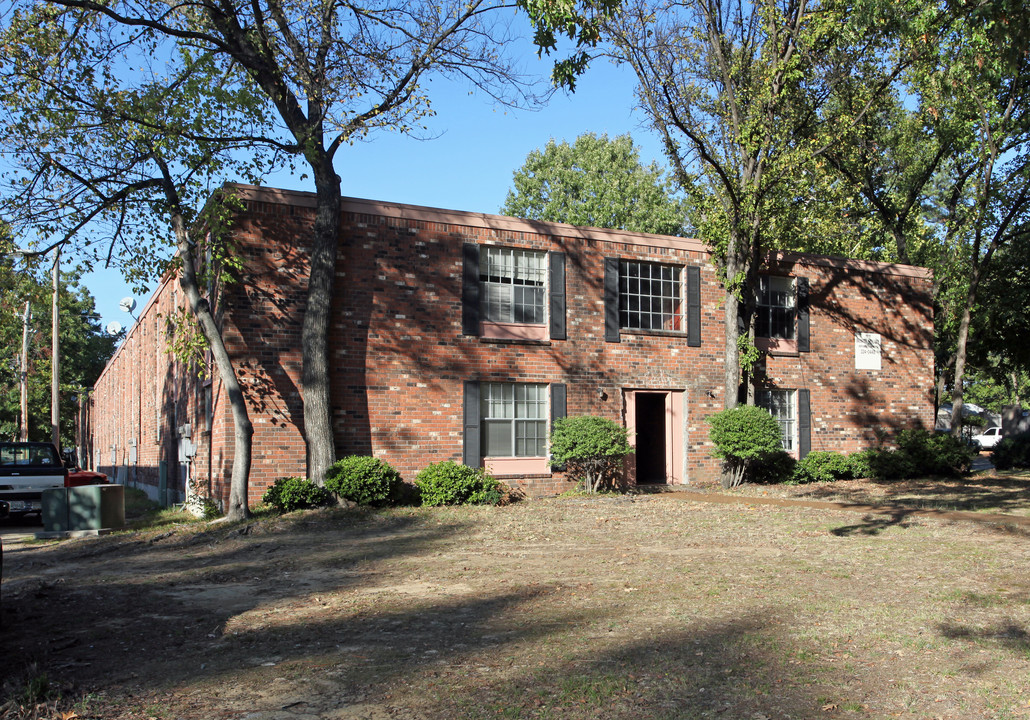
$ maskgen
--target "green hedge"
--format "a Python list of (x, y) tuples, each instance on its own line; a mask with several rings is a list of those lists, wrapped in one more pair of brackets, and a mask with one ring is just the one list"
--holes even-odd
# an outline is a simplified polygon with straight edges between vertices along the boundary
[(397, 503), (402, 480), (397, 470), (387, 463), (377, 458), (366, 456), (349, 456), (339, 460), (331, 467), (326, 476), (325, 488), (339, 497), (352, 501), (361, 505), (380, 506)]
[(420, 496), (422, 505), (432, 506), (470, 504), (497, 504), (502, 500), (503, 492), (499, 482), (480, 468), (473, 468), (450, 461), (442, 461), (428, 466), (418, 473), (415, 480)]
[(282, 513), (303, 509), (322, 507), (330, 505), (335, 501), (331, 492), (307, 479), (298, 477), (283, 477), (276, 480), (265, 492), (262, 498), (263, 502), (271, 506), (276, 510)]

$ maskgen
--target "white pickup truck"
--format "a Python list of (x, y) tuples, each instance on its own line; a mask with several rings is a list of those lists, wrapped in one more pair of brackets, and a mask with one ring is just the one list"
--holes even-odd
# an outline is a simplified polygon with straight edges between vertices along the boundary
[(62, 461), (60, 453), (53, 444), (42, 442), (0, 442), (0, 500), (8, 504), (11, 515), (41, 512), (41, 497), (44, 489), (66, 487), (69, 471)]

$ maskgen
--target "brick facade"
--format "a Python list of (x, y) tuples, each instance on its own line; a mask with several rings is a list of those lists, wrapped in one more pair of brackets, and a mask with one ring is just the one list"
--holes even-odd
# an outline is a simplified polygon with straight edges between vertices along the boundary
[[(410, 481), (428, 462), (468, 459), (468, 439), (479, 432), (478, 409), (468, 407), (486, 383), (537, 383), (547, 388), (552, 413), (564, 398), (567, 414), (599, 414), (635, 429), (638, 438), (662, 435), (652, 453), (665, 453), (664, 479), (684, 484), (716, 477), (705, 418), (723, 408), (722, 290), (704, 245), (698, 241), (518, 220), (504, 217), (345, 199), (330, 334), (333, 419), (338, 454), (371, 454), (388, 460)], [(808, 280), (809, 351), (789, 347), (765, 358), (762, 385), (802, 392), (809, 400), (812, 450), (855, 451), (902, 426), (932, 426), (933, 334), (929, 273), (924, 269), (799, 255), (775, 258), (768, 273)], [(244, 281), (229, 286), (215, 304), (249, 403), (255, 430), (250, 493), (255, 502), (276, 477), (305, 474), (300, 341), (314, 200), (311, 194), (242, 187), (247, 206), (235, 228), (245, 267)], [(206, 382), (169, 358), (163, 319), (181, 299), (172, 281), (162, 283), (95, 387), (92, 412), (94, 456), (102, 470), (121, 480), (138, 483), (156, 496), (162, 472), (181, 497), (184, 469), (176, 458), (176, 429), (189, 421), (197, 451), (190, 470), (216, 498), (227, 498), (232, 452), (232, 419), (217, 378)], [(564, 305), (564, 330), (538, 328), (543, 339), (492, 338), (468, 332), (468, 256), (490, 246), (543, 251), (564, 274), (564, 297), (550, 297), (549, 321)], [(606, 259), (678, 266), (694, 281), (697, 300), (688, 326), (700, 331), (693, 343), (688, 332), (623, 329), (606, 340)], [(556, 493), (569, 487), (561, 475), (499, 461), (495, 468), (523, 468), (504, 479), (534, 494)], [(880, 336), (880, 369), (856, 370), (856, 331)], [(550, 275), (548, 294), (560, 294), (556, 275)], [(637, 463), (627, 462), (629, 480), (636, 481)], [(660, 460), (647, 471), (663, 474)], [(128, 449), (136, 441), (135, 463)]]

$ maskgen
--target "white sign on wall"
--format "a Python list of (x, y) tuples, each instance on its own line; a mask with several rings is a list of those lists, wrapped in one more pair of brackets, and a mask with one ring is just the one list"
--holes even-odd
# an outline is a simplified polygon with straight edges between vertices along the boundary
[(856, 333), (855, 338), (855, 369), (881, 370), (881, 336), (876, 333)]

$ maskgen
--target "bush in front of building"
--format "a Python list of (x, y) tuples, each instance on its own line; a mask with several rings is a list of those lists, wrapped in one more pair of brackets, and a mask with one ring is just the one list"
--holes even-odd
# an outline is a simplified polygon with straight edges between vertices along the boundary
[(325, 488), (317, 485), (309, 479), (297, 477), (283, 477), (278, 479), (263, 494), (262, 501), (281, 513), (291, 512), (296, 510), (330, 506), (334, 501), (333, 494)]
[(388, 463), (375, 457), (354, 455), (342, 458), (335, 463), (326, 474), (325, 488), (339, 497), (356, 503), (360, 505), (381, 506), (398, 503), (402, 481), (399, 472)]
[(583, 489), (588, 492), (595, 492), (602, 489), (615, 490), (620, 484), (623, 459), (634, 450), (629, 443), (627, 430), (613, 420), (591, 415), (583, 415), (556, 419), (553, 424), (550, 440), (551, 464), (558, 467), (564, 466), (566, 475), (583, 483)]
[(799, 484), (818, 482), (830, 482), (843, 479), (851, 479), (853, 470), (853, 464), (847, 456), (831, 451), (814, 451), (807, 454), (797, 465), (793, 474), (792, 481)]
[(896, 449), (883, 447), (864, 450), (850, 456), (853, 477), (883, 480), (895, 480), (931, 476), (959, 477), (969, 473), (976, 452), (967, 443), (948, 434), (932, 433), (920, 428), (901, 430), (895, 439)]
[(1007, 470), (1015, 468), (1030, 468), (1030, 431), (1003, 438), (995, 447), (991, 455), (991, 462), (997, 470)]
[(768, 484), (791, 483), (798, 463), (792, 455), (783, 449), (764, 458), (752, 468), (751, 482), (762, 484)]
[(503, 489), (498, 481), (481, 468), (474, 468), (448, 460), (432, 464), (420, 471), (416, 477), (415, 484), (418, 489), (422, 505), (431, 506), (473, 504), (499, 504), (504, 496)]
[(755, 482), (757, 470), (772, 460), (774, 455), (782, 451), (780, 424), (766, 409), (750, 405), (741, 405), (731, 409), (724, 410), (709, 417), (708, 421), (711, 426), (710, 438), (715, 445), (714, 455), (724, 460), (722, 483), (723, 488), (735, 487), (746, 481)]

